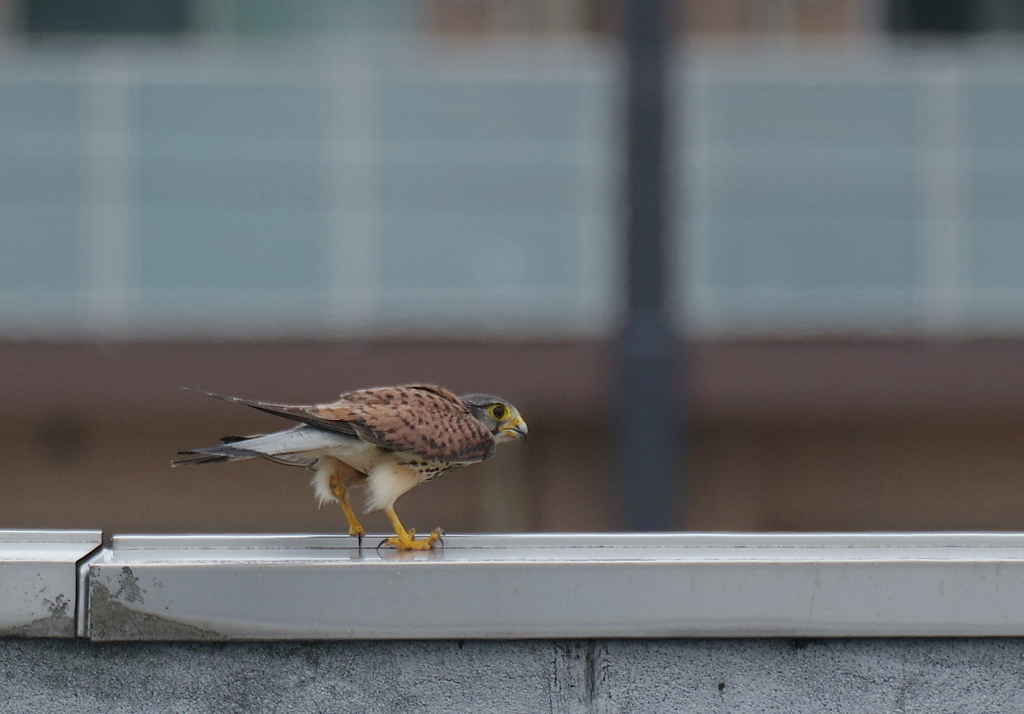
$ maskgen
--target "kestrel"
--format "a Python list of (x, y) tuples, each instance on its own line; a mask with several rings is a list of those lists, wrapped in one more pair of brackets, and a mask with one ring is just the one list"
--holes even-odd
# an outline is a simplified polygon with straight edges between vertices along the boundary
[(349, 487), (364, 485), (368, 488), (367, 510), (384, 510), (397, 535), (384, 541), (400, 550), (430, 550), (442, 535), (439, 528), (421, 540), (403, 527), (393, 507), (396, 500), (415, 486), (465, 466), (492, 458), (496, 444), (528, 437), (527, 425), (513, 405), (498, 397), (483, 394), (457, 395), (441, 387), (430, 385), (407, 385), (359, 390), (343, 394), (339, 400), (328, 404), (304, 406), (282, 405), (211, 394), (217, 397), (302, 423), (296, 427), (264, 435), (223, 437), (224, 444), (179, 452), (182, 457), (171, 462), (173, 466), (262, 458), (286, 465), (303, 466), (315, 471), (311, 483), (319, 503), (339, 502), (349, 524), (349, 535), (357, 536), (361, 545), (365, 531), (354, 514), (348, 498)]

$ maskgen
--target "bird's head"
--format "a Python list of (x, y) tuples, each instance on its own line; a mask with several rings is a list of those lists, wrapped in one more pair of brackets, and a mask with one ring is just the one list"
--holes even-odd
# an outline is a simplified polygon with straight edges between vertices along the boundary
[(461, 400), (471, 411), (493, 434), (497, 443), (515, 440), (522, 440), (528, 438), (528, 429), (526, 424), (515, 407), (507, 401), (493, 395), (477, 394), (460, 396)]

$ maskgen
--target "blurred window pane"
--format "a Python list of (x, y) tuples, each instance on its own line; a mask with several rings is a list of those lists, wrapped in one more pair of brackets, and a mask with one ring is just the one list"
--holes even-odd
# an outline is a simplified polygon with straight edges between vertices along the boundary
[(80, 129), (80, 90), (75, 85), (56, 82), (30, 82), (8, 81), (0, 84), (0, 164), (4, 169), (0, 174), (0, 316), (3, 321), (33, 324), (40, 320), (53, 319), (57, 322), (76, 310), (76, 293), (82, 286), (80, 266), (85, 258), (79, 233), (83, 209), (82, 160), (76, 134)]
[(991, 84), (967, 88), (965, 93), (966, 125), (966, 154), (964, 188), (968, 258), (966, 262), (971, 306), (976, 316), (992, 319), (1018, 318), (1024, 305), (1024, 243), (1021, 239), (1021, 226), (1024, 219), (1024, 205), (1021, 200), (1024, 190), (1024, 89), (1015, 85)]
[(31, 33), (136, 33), (165, 34), (183, 32), (187, 27), (187, 4), (184, 0), (26, 0), (26, 30)]
[(966, 33), (977, 29), (975, 21), (975, 7), (978, 3), (967, 0), (892, 0), (889, 9), (889, 22), (891, 31), (899, 33)]
[(769, 317), (842, 323), (867, 318), (897, 320), (915, 312), (922, 256), (918, 236), (920, 189), (918, 182), (917, 95), (912, 85), (895, 83), (879, 85), (794, 83), (749, 84), (740, 82), (709, 87), (704, 91), (707, 133), (701, 137), (707, 159), (702, 177), (707, 195), (695, 208), (705, 234), (704, 273), (682, 281), (704, 287), (691, 300), (702, 320), (727, 323)]
[(213, 301), (221, 315), (244, 314), (250, 317), (301, 314), (314, 309), (319, 285), (325, 281), (320, 253), (324, 240), (326, 201), (323, 123), (315, 88), (249, 83), (239, 76), (240, 85), (196, 85), (172, 83), (139, 87), (133, 94), (138, 161), (135, 194), (137, 205), (138, 274), (142, 312), (147, 318), (194, 319)]

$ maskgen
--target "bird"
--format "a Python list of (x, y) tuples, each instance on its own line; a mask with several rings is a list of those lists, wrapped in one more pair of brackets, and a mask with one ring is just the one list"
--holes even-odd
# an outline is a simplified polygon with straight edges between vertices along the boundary
[(343, 393), (336, 402), (310, 405), (275, 404), (206, 392), (202, 393), (300, 423), (294, 427), (267, 434), (223, 437), (219, 445), (179, 451), (171, 465), (176, 467), (259, 458), (286, 465), (306, 467), (314, 472), (311, 482), (318, 504), (338, 503), (347, 519), (350, 536), (356, 536), (360, 547), (366, 533), (349, 503), (349, 489), (365, 485), (367, 511), (383, 510), (396, 534), (380, 543), (404, 551), (431, 550), (443, 535), (440, 527), (421, 539), (403, 526), (393, 507), (396, 500), (415, 486), (493, 456), (496, 444), (527, 439), (528, 427), (517, 409), (505, 399), (486, 394), (457, 395), (444, 387), (428, 384), (407, 385), (369, 388)]

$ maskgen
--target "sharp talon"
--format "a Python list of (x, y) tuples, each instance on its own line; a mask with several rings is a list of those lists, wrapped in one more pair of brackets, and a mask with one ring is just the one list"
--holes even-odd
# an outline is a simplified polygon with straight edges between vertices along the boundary
[(425, 538), (419, 540), (415, 539), (416, 530), (405, 530), (393, 508), (389, 507), (384, 510), (395, 531), (396, 536), (385, 540), (386, 544), (391, 545), (400, 551), (417, 551), (430, 550), (439, 538), (439, 534), (436, 532)]
[(377, 547), (378, 551), (382, 546), (391, 546), (400, 551), (424, 551), (431, 550), (440, 539), (439, 534), (433, 533), (430, 536), (416, 540), (411, 537), (406, 538), (394, 537), (385, 538)]

